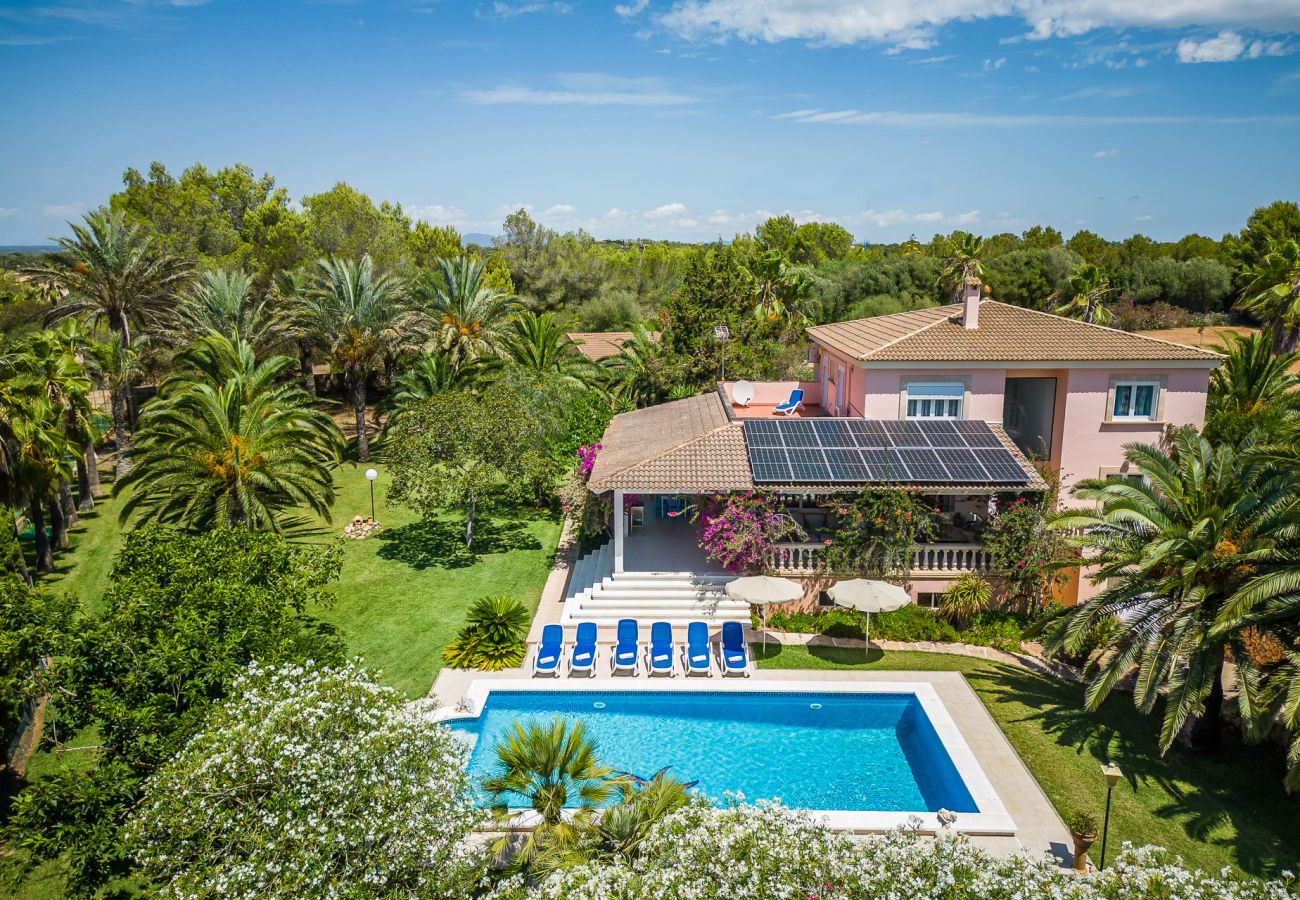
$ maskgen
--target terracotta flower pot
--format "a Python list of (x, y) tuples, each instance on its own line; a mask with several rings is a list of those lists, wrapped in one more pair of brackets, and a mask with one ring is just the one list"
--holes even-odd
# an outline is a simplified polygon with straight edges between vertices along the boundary
[(1086, 833), (1071, 832), (1074, 845), (1074, 855), (1073, 870), (1085, 874), (1088, 870), (1088, 860), (1087, 853), (1096, 840), (1098, 836), (1096, 829)]

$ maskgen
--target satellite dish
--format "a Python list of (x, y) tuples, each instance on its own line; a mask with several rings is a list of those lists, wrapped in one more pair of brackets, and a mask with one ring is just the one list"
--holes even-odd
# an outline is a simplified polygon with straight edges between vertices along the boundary
[(732, 390), (732, 398), (733, 404), (743, 407), (747, 407), (753, 400), (755, 395), (755, 389), (753, 384), (749, 381), (741, 380), (734, 384)]

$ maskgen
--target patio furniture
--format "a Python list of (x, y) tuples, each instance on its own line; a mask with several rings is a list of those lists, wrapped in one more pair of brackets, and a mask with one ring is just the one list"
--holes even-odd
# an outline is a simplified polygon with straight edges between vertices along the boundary
[(866, 615), (865, 630), (866, 652), (869, 652), (869, 640), (870, 614), (897, 610), (912, 602), (910, 594), (902, 587), (887, 582), (864, 579), (851, 579), (839, 582), (829, 588), (827, 593), (836, 605), (861, 611)]
[(577, 627), (575, 642), (570, 655), (569, 666), (570, 674), (581, 672), (593, 675), (597, 652), (597, 624), (593, 622), (580, 622)]
[(543, 627), (541, 639), (534, 657), (534, 663), (533, 667), (534, 675), (547, 674), (558, 674), (563, 645), (563, 628), (558, 624), (549, 624)]
[(708, 624), (703, 621), (689, 622), (687, 629), (687, 639), (683, 649), (684, 668), (687, 675), (702, 674), (710, 678), (712, 673)]
[(628, 516), (629, 532), (631, 532), (644, 527), (645, 510), (644, 505), (633, 505), (628, 508)]
[(671, 623), (666, 622), (656, 622), (652, 624), (650, 644), (647, 653), (647, 667), (650, 674), (666, 674), (670, 677), (674, 676), (673, 657), (673, 644)]
[(774, 413), (781, 413), (789, 417), (802, 408), (804, 392), (802, 389), (793, 389), (788, 400), (774, 408)]
[(621, 671), (630, 672), (634, 677), (637, 673), (639, 634), (638, 622), (634, 619), (620, 619), (617, 625), (617, 640), (611, 660), (612, 670), (615, 674)]
[(721, 658), (723, 674), (739, 673), (749, 677), (748, 654), (744, 639), (742, 625), (738, 622), (724, 622), (722, 629)]

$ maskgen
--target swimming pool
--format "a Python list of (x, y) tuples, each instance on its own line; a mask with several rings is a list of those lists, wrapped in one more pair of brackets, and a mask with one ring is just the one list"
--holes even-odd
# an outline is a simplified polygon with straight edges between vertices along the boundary
[(841, 827), (894, 827), (913, 813), (936, 823), (939, 809), (951, 810), (974, 831), (1005, 832), (993, 819), (1006, 814), (930, 684), (852, 685), (853, 690), (810, 690), (806, 682), (785, 689), (766, 683), (761, 689), (719, 690), (697, 682), (645, 689), (630, 689), (626, 680), (600, 679), (601, 684), (586, 682), (487, 682), (488, 689), (469, 692), (477, 716), (450, 720), (448, 724), (473, 742), (469, 772), (478, 779), (494, 770), (497, 740), (517, 721), (549, 721), (556, 716), (585, 722), (602, 763), (646, 778), (665, 766), (678, 779), (697, 782), (698, 791), (712, 798), (740, 792), (747, 800), (778, 799), (790, 806), (835, 813)]

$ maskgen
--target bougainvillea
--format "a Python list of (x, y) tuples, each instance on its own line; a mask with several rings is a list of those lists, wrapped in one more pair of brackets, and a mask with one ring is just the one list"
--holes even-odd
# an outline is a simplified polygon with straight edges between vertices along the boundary
[(765, 570), (778, 542), (803, 538), (803, 532), (790, 516), (782, 511), (774, 499), (764, 494), (748, 491), (710, 499), (699, 511), (700, 545), (709, 558), (720, 563), (727, 572), (750, 575), (760, 574)]
[(1048, 529), (1044, 504), (1033, 499), (1018, 497), (1007, 502), (1001, 503), (983, 536), (993, 572), (1002, 590), (1004, 604), (1033, 614), (1043, 608), (1053, 584), (1059, 580), (1067, 566), (1078, 564), (1078, 560), (1071, 552), (1062, 533)]
[(840, 574), (852, 573), (874, 578), (906, 576), (910, 570), (913, 544), (933, 538), (937, 530), (935, 522), (936, 510), (924, 503), (918, 495), (900, 490), (868, 491), (834, 507), (837, 523), (821, 555), (822, 566), (829, 572)]
[(612, 517), (612, 504), (608, 496), (598, 496), (589, 490), (588, 481), (598, 453), (603, 448), (600, 443), (582, 445), (577, 452), (577, 460), (568, 480), (558, 493), (562, 514), (574, 528), (580, 543), (587, 545), (594, 544), (610, 530)]
[(603, 449), (603, 445), (597, 443), (584, 445), (578, 448), (577, 454), (578, 460), (577, 468), (580, 474), (585, 478), (589, 477), (594, 466), (598, 452)]

